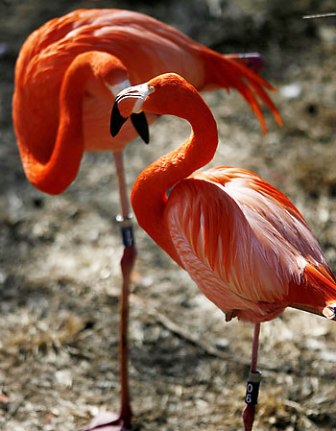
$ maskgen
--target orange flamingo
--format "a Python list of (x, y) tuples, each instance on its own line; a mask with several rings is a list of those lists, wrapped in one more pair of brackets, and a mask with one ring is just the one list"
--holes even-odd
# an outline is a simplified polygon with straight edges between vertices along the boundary
[(336, 316), (336, 281), (318, 243), (298, 210), (285, 195), (252, 172), (234, 167), (221, 166), (202, 172), (194, 172), (211, 160), (217, 148), (218, 140), (216, 123), (208, 107), (193, 86), (177, 74), (163, 74), (144, 84), (126, 89), (117, 96), (111, 116), (111, 129), (113, 134), (117, 134), (123, 122), (134, 112), (145, 111), (161, 115), (168, 114), (186, 119), (191, 124), (192, 132), (189, 138), (177, 149), (161, 157), (142, 172), (134, 184), (131, 195), (131, 203), (139, 225), (188, 273), (205, 295), (225, 313), (227, 321), (235, 317), (241, 320), (255, 323), (251, 372), (246, 399), (247, 406), (243, 414), (245, 430), (252, 430), (259, 383), (259, 375), (256, 369), (260, 323), (275, 318), (288, 306), (311, 312), (332, 319)]
[[(84, 151), (113, 151), (119, 187), (121, 214), (118, 218), (122, 223), (121, 231), (125, 248), (121, 263), (123, 277), (121, 298), (120, 345), (121, 413), (119, 423), (128, 426), (131, 417), (127, 373), (127, 337), (128, 287), (136, 253), (126, 186), (122, 151), (126, 144), (137, 135), (135, 129), (127, 124), (117, 138), (112, 141), (108, 128), (110, 108), (116, 94), (122, 89), (168, 71), (174, 71), (185, 77), (199, 90), (219, 88), (235, 88), (241, 93), (257, 116), (264, 131), (267, 127), (257, 98), (271, 110), (277, 121), (281, 123), (280, 116), (266, 91), (273, 89), (266, 81), (245, 67), (243, 63), (259, 68), (259, 59), (235, 55), (223, 56), (192, 40), (173, 28), (148, 16), (134, 12), (112, 9), (76, 10), (60, 18), (53, 19), (31, 34), (23, 45), (17, 61), (15, 75), (15, 91), (13, 101), (13, 119), (20, 152), (25, 172), (32, 184), (44, 192), (58, 194), (65, 190), (76, 177)], [(141, 127), (142, 116), (132, 115), (135, 128)], [(153, 121), (156, 116), (149, 113), (149, 121)]]

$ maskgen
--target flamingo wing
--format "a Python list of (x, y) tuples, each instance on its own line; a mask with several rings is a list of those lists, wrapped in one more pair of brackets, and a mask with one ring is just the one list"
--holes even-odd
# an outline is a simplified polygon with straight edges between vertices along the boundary
[(166, 213), (166, 219), (173, 243), (184, 267), (208, 298), (226, 313), (237, 316), (241, 319), (255, 322), (269, 320), (275, 317), (298, 296), (308, 288), (307, 294), (311, 293), (307, 268), (315, 268), (315, 272), (330, 274), (330, 270), (324, 258), (320, 247), (299, 212), (285, 196), (262, 179), (249, 171), (226, 167), (218, 167), (202, 173), (197, 173), (176, 185), (169, 197)]

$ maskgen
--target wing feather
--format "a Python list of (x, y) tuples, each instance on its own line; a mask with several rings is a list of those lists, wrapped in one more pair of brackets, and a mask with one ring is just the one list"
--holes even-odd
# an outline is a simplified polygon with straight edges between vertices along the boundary
[(278, 314), (288, 305), (289, 291), (294, 285), (298, 288), (305, 283), (304, 270), (308, 264), (331, 273), (321, 249), (301, 215), (288, 198), (256, 175), (245, 170), (227, 167), (218, 167), (202, 173), (198, 173), (176, 185), (170, 196), (167, 207), (166, 218), (173, 242), (185, 268), (207, 297), (224, 311), (242, 310), (236, 313), (239, 318), (254, 321), (268, 320)]

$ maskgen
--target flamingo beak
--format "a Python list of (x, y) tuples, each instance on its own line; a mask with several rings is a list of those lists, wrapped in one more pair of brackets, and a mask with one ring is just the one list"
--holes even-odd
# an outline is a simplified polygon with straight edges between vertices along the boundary
[[(144, 85), (131, 87), (119, 93), (116, 98), (112, 109), (110, 125), (110, 132), (113, 138), (118, 134), (121, 128), (129, 116), (135, 129), (144, 142), (148, 145), (150, 138), (148, 124), (145, 114), (141, 109), (144, 100), (148, 94), (148, 91), (139, 91), (143, 89)], [(131, 112), (130, 114), (122, 115), (120, 111), (119, 104), (126, 105), (126, 112)]]

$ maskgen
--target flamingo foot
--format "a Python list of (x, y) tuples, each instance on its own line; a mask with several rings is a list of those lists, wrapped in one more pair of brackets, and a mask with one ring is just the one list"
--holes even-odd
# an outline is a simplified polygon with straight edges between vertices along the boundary
[(101, 412), (96, 416), (95, 416), (86, 428), (79, 430), (82, 431), (126, 431), (130, 429), (131, 419), (131, 414), (117, 414), (109, 412)]

